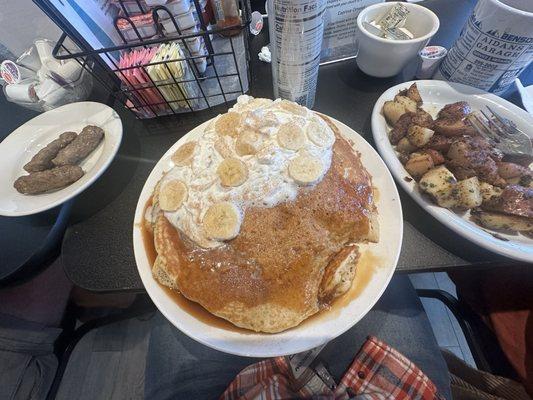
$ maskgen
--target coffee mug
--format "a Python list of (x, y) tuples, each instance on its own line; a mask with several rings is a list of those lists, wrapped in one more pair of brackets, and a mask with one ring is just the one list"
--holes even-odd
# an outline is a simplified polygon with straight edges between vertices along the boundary
[(369, 32), (364, 25), (373, 21), (377, 20), (395, 6), (398, 2), (386, 2), (369, 6), (360, 12), (357, 19), (358, 32), (358, 48), (357, 63), (360, 69), (368, 75), (376, 77), (390, 77), (399, 73), (413, 58), (417, 57), (419, 51), (423, 49), (439, 28), (439, 19), (432, 11), (420, 5), (409, 3), (401, 3), (409, 12), (404, 27), (414, 35), (414, 39), (404, 40), (394, 40), (377, 36)]

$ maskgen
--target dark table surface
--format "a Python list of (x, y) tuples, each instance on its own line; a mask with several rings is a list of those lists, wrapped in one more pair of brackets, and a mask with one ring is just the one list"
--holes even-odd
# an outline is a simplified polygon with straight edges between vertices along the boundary
[[(42, 270), (47, 264), (49, 260), (58, 254), (61, 241), (68, 219), (68, 215), (71, 204), (70, 202), (53, 209), (36, 215), (21, 217), (6, 217), (0, 216), (0, 286), (14, 284), (32, 276)], [(4, 96), (0, 94), (0, 142), (20, 125), (39, 114), (23, 108), (7, 101)]]
[[(169, 147), (190, 130), (202, 122), (226, 110), (227, 106), (176, 117), (169, 117), (146, 121), (139, 121), (126, 111), (117, 106), (117, 110), (123, 119), (124, 129), (123, 142), (117, 156), (106, 173), (92, 186), (77, 197), (71, 214), (70, 225), (65, 235), (62, 248), (62, 255), (66, 273), (74, 283), (89, 290), (106, 292), (126, 290), (144, 290), (136, 268), (133, 251), (132, 235), (134, 213), (140, 192), (152, 168)], [(405, 193), (401, 193), (404, 216), (404, 240), (398, 267), (399, 271), (445, 270), (451, 268), (487, 268), (499, 265), (507, 265), (513, 262), (467, 242), (434, 219), (421, 208)], [(412, 78), (412, 69), (397, 77), (389, 79), (377, 79), (365, 75), (358, 70), (354, 59), (321, 67), (314, 109), (329, 115), (343, 122), (355, 130), (372, 143), (370, 116), (375, 102), (383, 91), (394, 85)], [(441, 19), (441, 28), (432, 42), (450, 48), (475, 2), (467, 0), (427, 0), (424, 5), (434, 10)], [(257, 61), (257, 54), (262, 45), (268, 44), (268, 35), (265, 31), (251, 40), (251, 64), (252, 78), (250, 95), (272, 98), (270, 65)], [(509, 100), (520, 104), (516, 94), (511, 94)], [(531, 84), (531, 74), (529, 70), (525, 82)]]

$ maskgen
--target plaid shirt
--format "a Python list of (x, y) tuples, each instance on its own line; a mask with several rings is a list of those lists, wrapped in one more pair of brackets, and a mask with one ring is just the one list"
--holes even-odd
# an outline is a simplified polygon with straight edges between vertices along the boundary
[(369, 337), (342, 378), (341, 382), (334, 388), (329, 387), (311, 368), (304, 379), (294, 380), (291, 367), (286, 357), (279, 357), (265, 360), (249, 366), (240, 372), (221, 396), (220, 400), (269, 400), (302, 399), (325, 399), (344, 400), (348, 399), (367, 400), (387, 399), (402, 400), (416, 400), (443, 399), (437, 392), (436, 387), (426, 375), (413, 363), (397, 351), (374, 337)]

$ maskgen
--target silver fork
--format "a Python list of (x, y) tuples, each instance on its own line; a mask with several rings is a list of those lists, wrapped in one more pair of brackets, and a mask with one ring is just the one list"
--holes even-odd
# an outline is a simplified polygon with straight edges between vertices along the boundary
[(468, 120), (475, 129), (483, 136), (490, 140), (501, 151), (505, 154), (512, 154), (533, 156), (533, 146), (531, 138), (517, 127), (513, 122), (503, 117), (488, 106), (487, 107), (488, 112), (484, 111), (474, 111), (467, 116)]

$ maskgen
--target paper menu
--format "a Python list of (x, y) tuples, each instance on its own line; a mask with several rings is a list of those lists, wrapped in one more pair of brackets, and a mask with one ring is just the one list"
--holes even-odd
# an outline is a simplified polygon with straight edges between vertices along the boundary
[(328, 0), (326, 10), (324, 14), (324, 31), (321, 54), (321, 62), (323, 63), (345, 58), (354, 57), (357, 53), (357, 25), (356, 20), (359, 13), (362, 9), (370, 5), (382, 2), (385, 0)]

